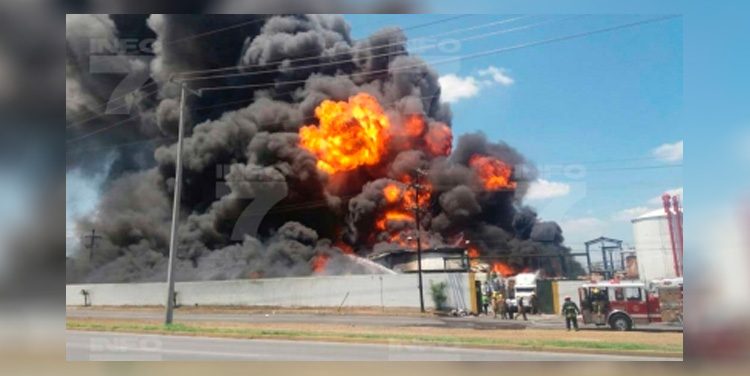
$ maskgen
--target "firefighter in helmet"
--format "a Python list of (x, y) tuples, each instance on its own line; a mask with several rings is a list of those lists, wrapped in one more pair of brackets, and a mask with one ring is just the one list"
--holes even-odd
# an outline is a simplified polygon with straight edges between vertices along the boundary
[(591, 303), (593, 312), (597, 317), (597, 322), (603, 322), (607, 309), (607, 294), (604, 290), (594, 287), (591, 291)]
[(576, 332), (578, 329), (577, 315), (580, 313), (579, 309), (575, 303), (571, 301), (571, 296), (565, 296), (564, 303), (562, 307), (562, 312), (565, 318), (567, 331), (571, 331), (571, 323)]
[(507, 309), (505, 305), (505, 299), (503, 295), (500, 291), (494, 291), (493, 296), (492, 302), (493, 308), (494, 318), (497, 318), (498, 314), (500, 315), (502, 319), (507, 318)]

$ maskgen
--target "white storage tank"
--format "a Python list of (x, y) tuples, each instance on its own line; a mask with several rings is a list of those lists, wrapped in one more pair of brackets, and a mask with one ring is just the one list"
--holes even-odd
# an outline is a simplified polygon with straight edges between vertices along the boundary
[[(635, 246), (639, 274), (641, 279), (647, 281), (666, 278), (676, 278), (674, 255), (673, 255), (667, 215), (664, 209), (658, 209), (644, 214), (632, 220)], [(675, 240), (679, 251), (679, 243), (677, 235), (677, 219), (672, 210), (673, 228), (675, 232)]]

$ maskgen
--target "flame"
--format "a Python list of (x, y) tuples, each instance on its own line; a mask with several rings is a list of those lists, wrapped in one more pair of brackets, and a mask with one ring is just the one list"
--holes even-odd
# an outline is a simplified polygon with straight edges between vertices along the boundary
[(428, 132), (425, 134), (424, 139), (428, 150), (435, 156), (447, 156), (451, 153), (452, 143), (452, 132), (450, 127), (443, 123), (436, 122), (430, 125)]
[[(420, 183), (420, 194), (417, 201), (416, 192), (413, 186), (410, 186), (411, 178), (408, 174), (401, 177), (401, 181), (395, 181), (387, 184), (383, 189), (383, 195), (386, 201), (387, 207), (375, 224), (376, 228), (381, 231), (387, 232), (386, 237), (390, 243), (398, 244), (407, 248), (413, 248), (416, 243), (409, 241), (409, 237), (415, 239), (417, 235), (416, 228), (416, 220), (414, 211), (418, 204), (420, 208), (425, 209), (430, 202), (432, 193), (432, 186), (427, 182)], [(391, 222), (409, 222), (411, 225), (407, 228), (400, 226), (396, 229), (391, 228), (387, 225)], [(428, 242), (423, 233), (420, 240), (425, 247), (429, 246)]]
[(330, 257), (330, 256), (320, 253), (314, 256), (311, 261), (311, 265), (313, 272), (318, 273), (324, 271)]
[(471, 259), (478, 258), (480, 255), (480, 253), (478, 249), (473, 245), (469, 245), (467, 253), (469, 258), (473, 258)]
[(420, 136), (423, 132), (425, 127), (423, 119), (421, 115), (414, 114), (412, 115), (408, 115), (404, 124), (404, 132), (407, 136), (414, 137)]
[(388, 203), (394, 203), (398, 201), (400, 199), (401, 195), (401, 188), (397, 185), (394, 183), (389, 183), (383, 190), (384, 195)]
[(353, 248), (349, 245), (340, 241), (339, 241), (335, 243), (334, 246), (339, 248), (345, 254), (354, 254), (354, 252)]
[(415, 219), (413, 215), (403, 212), (395, 210), (391, 210), (386, 212), (384, 216), (376, 222), (376, 227), (381, 230), (387, 230), (387, 223), (391, 221), (401, 221), (414, 222)]
[(476, 172), (481, 182), (485, 189), (492, 191), (507, 189), (516, 189), (516, 182), (511, 181), (512, 170), (510, 166), (504, 162), (494, 157), (477, 155), (473, 155), (469, 160), (469, 164)]
[(381, 106), (374, 97), (366, 93), (359, 93), (345, 101), (337, 101), (325, 100), (315, 109), (315, 114), (319, 121), (319, 126), (310, 125), (302, 127), (299, 132), (300, 140), (300, 146), (314, 154), (318, 160), (317, 165), (319, 169), (331, 174), (344, 171), (349, 171), (365, 165), (374, 165), (380, 162), (382, 156), (386, 153), (389, 136), (390, 123)]
[(402, 205), (405, 209), (413, 211), (417, 206), (424, 209), (429, 203), (431, 199), (432, 191), (432, 187), (428, 182), (424, 182), (420, 183), (420, 187), (421, 185), (418, 201), (416, 195), (416, 189), (409, 189), (403, 196)]
[(492, 271), (501, 275), (504, 277), (507, 277), (516, 274), (511, 266), (501, 262), (494, 262), (492, 265)]

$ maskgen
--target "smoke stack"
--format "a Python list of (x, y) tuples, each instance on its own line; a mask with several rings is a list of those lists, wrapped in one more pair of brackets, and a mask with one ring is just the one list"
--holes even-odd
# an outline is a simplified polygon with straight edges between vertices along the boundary
[(684, 256), (684, 248), (683, 225), (683, 214), (680, 205), (679, 200), (679, 196), (675, 194), (672, 198), (674, 213), (676, 218), (678, 251), (679, 261), (680, 261), (679, 266), (680, 274), (681, 276), (683, 272)]
[(681, 275), (677, 253), (675, 238), (673, 220), (672, 212), (670, 207), (671, 201), (671, 197), (668, 193), (664, 193), (662, 197), (663, 202), (663, 206), (667, 217), (668, 226), (670, 237), (673, 258), (675, 275), (679, 278)]

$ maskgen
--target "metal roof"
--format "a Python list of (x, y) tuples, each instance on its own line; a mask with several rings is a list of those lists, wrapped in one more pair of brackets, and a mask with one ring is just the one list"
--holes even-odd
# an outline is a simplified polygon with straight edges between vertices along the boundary
[[(637, 221), (649, 219), (666, 218), (666, 213), (664, 209), (665, 208), (660, 208), (645, 213), (631, 220), (631, 222), (635, 222)], [(670, 213), (671, 211), (673, 215), (675, 214), (674, 210), (670, 208)], [(683, 212), (682, 207), (680, 211), (681, 213)]]

